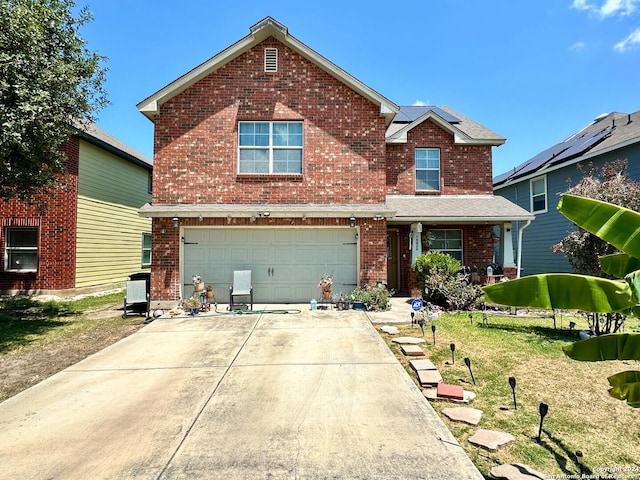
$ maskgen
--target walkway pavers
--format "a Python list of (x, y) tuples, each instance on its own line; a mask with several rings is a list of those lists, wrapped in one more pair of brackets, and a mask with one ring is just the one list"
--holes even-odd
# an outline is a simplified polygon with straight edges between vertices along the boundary
[(383, 325), (381, 328), (382, 331), (388, 334), (394, 335), (399, 333), (399, 329), (395, 326)]
[(423, 343), (426, 343), (426, 340), (422, 338), (414, 337), (410, 337), (404, 336), (406, 337), (397, 337), (392, 339), (393, 342), (400, 344), (411, 344), (415, 345)]
[(506, 464), (491, 468), (490, 472), (491, 476), (497, 479), (514, 480), (540, 480), (552, 477), (541, 473), (526, 465), (520, 464)]
[(400, 349), (402, 353), (406, 356), (424, 356), (424, 351), (417, 345), (401, 345)]
[(443, 381), (441, 374), (438, 370), (421, 370), (417, 372), (417, 377), (419, 382), (422, 387), (429, 386), (434, 386), (438, 384)]
[(448, 418), (453, 421), (466, 423), (472, 425), (478, 425), (481, 420), (483, 414), (482, 410), (477, 409), (468, 407), (447, 407), (442, 410), (442, 414)]
[(437, 368), (435, 364), (431, 360), (427, 359), (413, 359), (409, 362), (412, 369), (416, 371), (425, 370), (436, 370)]
[(505, 446), (515, 441), (515, 437), (509, 433), (491, 430), (480, 429), (467, 440), (472, 444), (490, 451), (492, 452), (496, 452)]

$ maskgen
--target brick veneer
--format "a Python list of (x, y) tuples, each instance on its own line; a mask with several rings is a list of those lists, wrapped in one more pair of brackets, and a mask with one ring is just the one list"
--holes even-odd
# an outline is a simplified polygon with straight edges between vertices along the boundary
[(53, 197), (48, 202), (48, 210), (41, 212), (34, 206), (16, 200), (0, 201), (0, 215), (3, 227), (0, 233), (0, 244), (5, 245), (5, 226), (34, 226), (39, 224), (38, 272), (29, 273), (4, 272), (4, 260), (0, 277), (0, 291), (29, 291), (70, 289), (75, 287), (76, 237), (79, 147), (79, 139), (74, 136), (60, 148), (67, 154), (66, 168), (67, 172), (63, 177), (65, 184), (63, 188), (58, 189)]
[[(455, 195), (468, 194), (493, 194), (492, 175), (492, 165), (491, 146), (479, 145), (456, 145), (452, 134), (429, 119), (414, 128), (408, 134), (407, 143), (387, 145), (387, 158), (386, 177), (387, 193), (392, 195), (437, 194)], [(414, 153), (416, 148), (440, 148), (441, 191), (437, 192), (415, 192), (415, 158)]]

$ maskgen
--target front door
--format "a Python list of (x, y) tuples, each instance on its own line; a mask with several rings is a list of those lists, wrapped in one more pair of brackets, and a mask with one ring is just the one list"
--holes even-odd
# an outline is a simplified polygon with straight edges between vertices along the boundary
[(387, 284), (388, 288), (398, 291), (399, 281), (399, 256), (398, 243), (399, 231), (394, 229), (389, 229), (387, 232)]

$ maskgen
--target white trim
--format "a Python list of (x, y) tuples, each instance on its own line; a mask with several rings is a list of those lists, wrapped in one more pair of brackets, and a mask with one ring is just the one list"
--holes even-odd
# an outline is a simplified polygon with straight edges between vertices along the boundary
[[(529, 182), (530, 211), (534, 214), (543, 213), (547, 213), (548, 209), (549, 200), (548, 195), (547, 183), (547, 179), (546, 175), (542, 175), (535, 178), (532, 178)], [(534, 204), (533, 183), (539, 181), (542, 180), (544, 184), (544, 193), (545, 205), (544, 209), (538, 210), (534, 210)]]

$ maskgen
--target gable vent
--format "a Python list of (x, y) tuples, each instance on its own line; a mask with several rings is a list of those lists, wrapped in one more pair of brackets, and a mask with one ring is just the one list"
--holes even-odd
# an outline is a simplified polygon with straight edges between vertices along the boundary
[(278, 50), (275, 48), (265, 48), (264, 64), (265, 72), (277, 72), (278, 66), (277, 62), (278, 58)]

